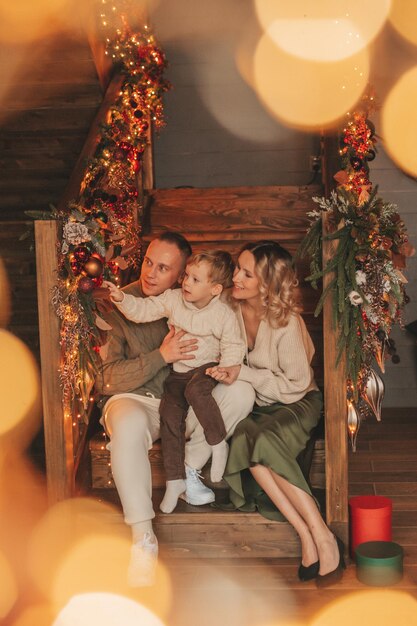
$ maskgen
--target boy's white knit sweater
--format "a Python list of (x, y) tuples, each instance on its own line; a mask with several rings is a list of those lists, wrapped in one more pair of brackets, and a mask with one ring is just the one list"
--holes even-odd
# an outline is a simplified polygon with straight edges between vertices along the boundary
[(125, 293), (122, 302), (114, 302), (123, 315), (131, 321), (140, 323), (154, 321), (161, 318), (167, 317), (170, 325), (174, 326), (176, 330), (183, 330), (187, 333), (183, 339), (198, 338), (197, 350), (191, 353), (196, 357), (191, 360), (178, 361), (173, 364), (174, 370), (180, 372), (185, 372), (210, 362), (218, 362), (222, 366), (236, 365), (242, 363), (245, 352), (245, 346), (235, 312), (217, 296), (212, 299), (209, 304), (200, 309), (184, 300), (180, 289), (166, 291), (158, 296), (152, 296), (145, 298), (138, 298)]
[[(256, 404), (263, 406), (269, 405), (279, 401), (285, 404), (289, 404), (302, 399), (308, 391), (317, 390), (311, 363), (314, 352), (314, 346), (301, 316), (297, 314), (292, 314), (289, 319), (288, 325), (284, 327), (274, 328), (265, 320), (261, 320), (253, 349), (246, 356), (246, 365), (242, 365), (238, 378), (252, 384), (256, 393)], [(239, 308), (238, 315), (242, 331), (246, 339), (245, 325)]]

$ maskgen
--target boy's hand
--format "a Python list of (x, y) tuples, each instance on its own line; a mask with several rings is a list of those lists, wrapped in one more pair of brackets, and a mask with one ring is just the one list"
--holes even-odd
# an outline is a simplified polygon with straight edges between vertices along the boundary
[(110, 293), (110, 298), (115, 302), (120, 302), (124, 299), (124, 295), (122, 291), (115, 285), (111, 282), (107, 281), (103, 281), (102, 285), (107, 288)]
[(207, 369), (205, 373), (215, 379), (215, 380), (224, 384), (230, 385), (237, 380), (240, 372), (241, 366), (239, 365), (234, 365), (226, 367), (215, 366)]

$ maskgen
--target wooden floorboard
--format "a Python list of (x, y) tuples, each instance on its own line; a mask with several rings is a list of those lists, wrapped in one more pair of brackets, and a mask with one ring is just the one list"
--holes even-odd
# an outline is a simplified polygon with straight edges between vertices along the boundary
[[(160, 556), (161, 568), (158, 572), (156, 587), (133, 590), (118, 579), (120, 590), (126, 596), (142, 603), (160, 616), (165, 626), (312, 626), (316, 615), (330, 604), (355, 592), (365, 593), (374, 590), (357, 580), (355, 564), (350, 561), (342, 581), (328, 589), (318, 591), (314, 582), (302, 583), (297, 578), (299, 556), (282, 556), (282, 546), (295, 552), (299, 550), (295, 534), (288, 525), (270, 522), (258, 515), (240, 513), (229, 518), (229, 513), (209, 507), (191, 507), (182, 501), (174, 515), (156, 515), (155, 527), (161, 541)], [(356, 453), (349, 452), (349, 495), (379, 494), (388, 496), (393, 502), (392, 537), (404, 549), (404, 576), (391, 590), (400, 591), (417, 600), (417, 478), (414, 463), (417, 459), (417, 414), (401, 412), (384, 417), (381, 423), (369, 420), (359, 434)], [(104, 489), (89, 495), (115, 505), (99, 515), (93, 511), (93, 519), (89, 520), (93, 534), (98, 537), (104, 533), (124, 538), (127, 543), (126, 566), (129, 546), (129, 532), (123, 521), (119, 500), (114, 490)], [(18, 494), (14, 492), (14, 507), (18, 507), (17, 520), (23, 520), (20, 511), (33, 510), (37, 499), (27, 479)], [(363, 616), (363, 622), (355, 622), (354, 626), (381, 624), (374, 616)], [(35, 599), (28, 594), (20, 600), (19, 608), (33, 603)], [(381, 426), (392, 436), (377, 440), (372, 433), (381, 434)], [(400, 613), (394, 626), (414, 626), (411, 622), (403, 623)], [(156, 509), (162, 492), (155, 490), (155, 504)], [(85, 523), (80, 519), (80, 528), (84, 529)], [(120, 576), (126, 575), (123, 565)], [(112, 569), (113, 563), (109, 562), (106, 567)], [(12, 619), (9, 626), (17, 626)], [(37, 595), (36, 602), (44, 601)]]
[[(298, 558), (261, 558), (257, 557), (233, 559), (176, 559), (162, 551), (172, 576), (175, 601), (169, 616), (171, 626), (193, 626), (197, 622), (206, 626), (220, 624), (247, 626), (260, 623), (280, 624), (286, 620), (299, 624), (310, 624), (313, 616), (327, 605), (352, 592), (373, 590), (357, 580), (355, 563), (350, 562), (341, 582), (327, 590), (317, 590), (313, 582), (301, 583), (297, 578)], [(382, 422), (369, 420), (359, 434), (356, 453), (349, 453), (349, 496), (378, 494), (390, 497), (393, 503), (392, 538), (404, 548), (404, 575), (400, 582), (392, 586), (393, 590), (405, 592), (417, 600), (417, 411), (403, 410), (386, 412)], [(364, 616), (364, 624), (372, 624), (372, 616)], [(397, 626), (408, 626), (398, 615)], [(215, 597), (215, 602), (208, 601), (207, 596)]]

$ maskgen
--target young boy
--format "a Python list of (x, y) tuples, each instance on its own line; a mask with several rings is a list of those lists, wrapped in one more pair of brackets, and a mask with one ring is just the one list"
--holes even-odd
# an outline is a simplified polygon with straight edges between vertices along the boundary
[(206, 439), (212, 450), (211, 480), (218, 483), (222, 478), (227, 459), (228, 446), (225, 440), (226, 432), (220, 411), (211, 393), (216, 384), (215, 380), (206, 374), (206, 369), (218, 364), (224, 366), (241, 364), (245, 350), (235, 312), (219, 297), (223, 291), (231, 286), (234, 266), (230, 255), (222, 250), (195, 254), (187, 264), (181, 289), (166, 291), (159, 296), (153, 296), (143, 299), (125, 294), (110, 282), (104, 282), (110, 291), (111, 299), (125, 316), (133, 322), (147, 322), (166, 317), (170, 325), (187, 332), (186, 338), (199, 338), (194, 361), (185, 360), (174, 363), (174, 370), (166, 380), (160, 406), (162, 451), (167, 482), (165, 495), (159, 508), (166, 513), (172, 512), (185, 488), (184, 450), (185, 446), (185, 418), (190, 404), (203, 427)]

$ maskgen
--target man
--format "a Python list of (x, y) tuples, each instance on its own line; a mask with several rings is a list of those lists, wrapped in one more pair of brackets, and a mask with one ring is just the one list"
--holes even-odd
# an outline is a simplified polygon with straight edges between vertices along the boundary
[[(131, 526), (133, 542), (128, 575), (129, 585), (136, 586), (152, 584), (159, 545), (151, 527), (155, 515), (152, 504), (151, 470), (147, 452), (160, 435), (159, 405), (165, 379), (169, 372), (169, 365), (181, 359), (193, 360), (196, 340), (184, 340), (184, 332), (168, 328), (165, 320), (141, 324), (132, 323), (114, 311), (105, 316), (112, 329), (109, 333), (108, 353), (96, 382), (98, 392), (109, 398), (104, 406), (102, 422), (111, 439), (110, 443), (112, 472), (121, 501), (126, 523)], [(186, 239), (177, 233), (166, 232), (149, 244), (142, 266), (139, 280), (123, 289), (127, 293), (143, 297), (159, 295), (169, 288), (176, 287), (183, 273), (191, 249)], [(187, 418), (187, 429), (190, 439), (186, 446), (186, 490), (183, 496), (189, 504), (200, 505), (214, 501), (214, 493), (200, 481), (198, 472), (210, 457), (211, 449), (205, 440), (202, 428), (191, 410)], [(225, 422), (227, 436), (231, 435), (237, 423), (249, 413), (254, 403), (254, 391), (248, 383), (236, 381), (232, 386), (218, 384), (213, 392)]]

